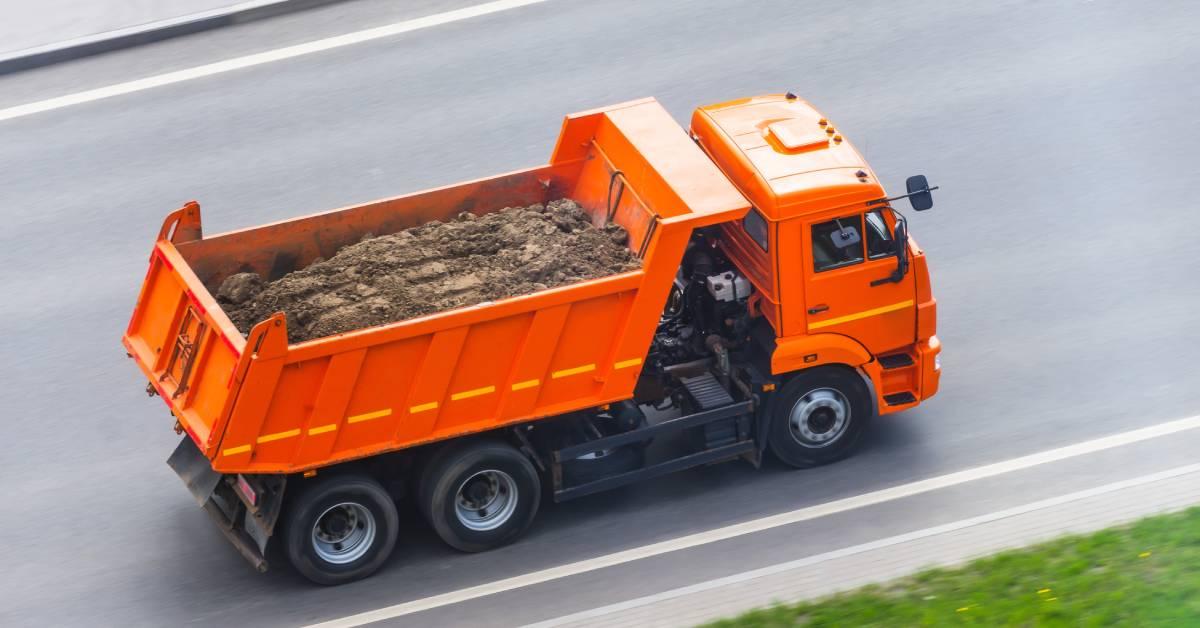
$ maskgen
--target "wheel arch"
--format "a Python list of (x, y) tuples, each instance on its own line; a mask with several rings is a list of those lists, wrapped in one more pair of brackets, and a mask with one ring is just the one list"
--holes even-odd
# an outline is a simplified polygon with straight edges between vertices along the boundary
[(874, 360), (872, 355), (858, 340), (839, 334), (823, 333), (818, 334), (790, 337), (776, 339), (775, 347), (770, 356), (771, 373), (777, 375), (790, 374), (826, 365), (841, 365), (856, 369)]

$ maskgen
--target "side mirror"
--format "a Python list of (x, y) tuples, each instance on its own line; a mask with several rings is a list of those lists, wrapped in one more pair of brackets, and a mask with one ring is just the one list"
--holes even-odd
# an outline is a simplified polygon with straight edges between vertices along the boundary
[(861, 242), (861, 237), (858, 232), (854, 227), (844, 227), (835, 231), (830, 234), (831, 240), (836, 247), (842, 249), (857, 245)]
[(915, 211), (923, 211), (931, 208), (933, 204), (931, 191), (938, 188), (930, 188), (927, 179), (924, 175), (916, 175), (909, 177), (906, 181), (907, 195), (911, 205)]

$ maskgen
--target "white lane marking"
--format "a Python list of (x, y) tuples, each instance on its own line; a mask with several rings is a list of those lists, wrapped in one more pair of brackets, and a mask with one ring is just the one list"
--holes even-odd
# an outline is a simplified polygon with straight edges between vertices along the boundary
[(35, 114), (182, 82), (365, 42), (548, 1), (544, 0), (498, 0), (327, 38), (134, 80), (21, 105), (0, 109), (0, 122)]
[(1200, 428), (1200, 415), (1189, 417), (1091, 440), (884, 489), (672, 539), (499, 580), (314, 624), (309, 628), (338, 628), (356, 626), (412, 614), (554, 580), (804, 521), (861, 508), (1008, 473), (1185, 431)]
[(527, 625), (525, 628), (551, 628), (665, 601), (696, 593), (700, 593), (833, 560), (943, 534), (1119, 491), (1199, 472), (1200, 464), (1193, 464), (1173, 469), (1042, 500), (1003, 510), (832, 551), (671, 590)]

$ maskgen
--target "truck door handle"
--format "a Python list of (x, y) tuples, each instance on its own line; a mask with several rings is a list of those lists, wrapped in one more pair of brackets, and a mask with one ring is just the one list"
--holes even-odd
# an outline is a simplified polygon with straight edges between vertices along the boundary
[(807, 310), (809, 315), (814, 315), (828, 310), (829, 306), (825, 304), (819, 304)]

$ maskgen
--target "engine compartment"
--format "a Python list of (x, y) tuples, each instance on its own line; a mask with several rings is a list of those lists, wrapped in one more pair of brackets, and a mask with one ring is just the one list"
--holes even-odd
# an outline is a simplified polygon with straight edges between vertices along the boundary
[(754, 290), (752, 284), (718, 248), (713, 233), (707, 229), (697, 230), (687, 248), (659, 323), (635, 395), (636, 401), (662, 409), (687, 406), (687, 398), (677, 378), (694, 370), (710, 370), (729, 388), (733, 374), (730, 354), (745, 351), (752, 342), (750, 333), (754, 322), (749, 305)]

